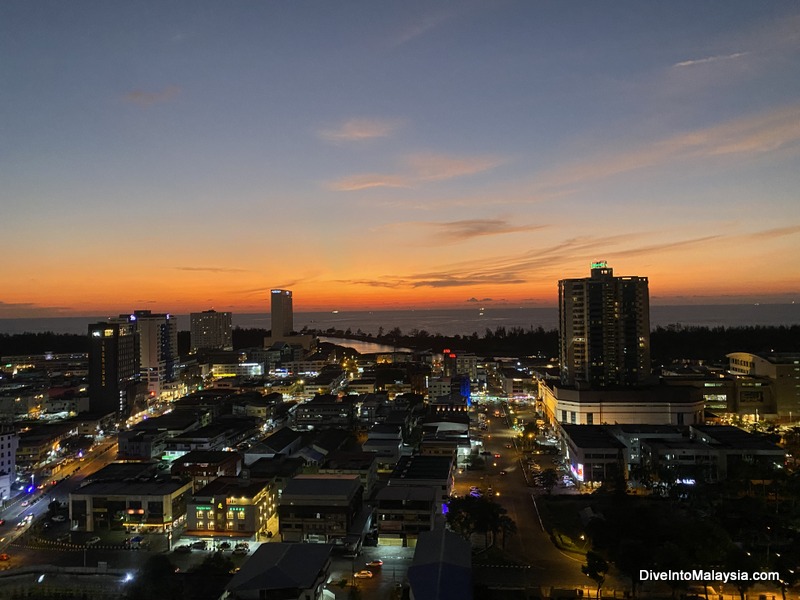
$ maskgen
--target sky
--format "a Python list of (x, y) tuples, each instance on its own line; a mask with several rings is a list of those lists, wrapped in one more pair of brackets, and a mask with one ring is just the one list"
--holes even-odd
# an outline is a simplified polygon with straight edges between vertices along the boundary
[(800, 300), (800, 5), (792, 2), (710, 1), (705, 2), (437, 1), (56, 1), (5, 0), (0, 12), (0, 318), (115, 314), (137, 309), (184, 313), (212, 308), (237, 312), (268, 312), (270, 288), (293, 289), (295, 310), (324, 310), (544, 306), (556, 305), (558, 279), (588, 276), (591, 262), (605, 259), (618, 275), (647, 276), (652, 304), (780, 303)]

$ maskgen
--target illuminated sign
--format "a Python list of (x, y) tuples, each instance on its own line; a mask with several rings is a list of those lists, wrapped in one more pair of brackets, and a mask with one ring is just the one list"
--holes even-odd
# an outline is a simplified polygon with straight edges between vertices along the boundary
[(607, 261), (597, 261), (591, 263), (591, 269), (607, 268)]
[(571, 471), (572, 473), (578, 481), (583, 482), (584, 480), (584, 468), (583, 464), (579, 463), (576, 465), (571, 465)]

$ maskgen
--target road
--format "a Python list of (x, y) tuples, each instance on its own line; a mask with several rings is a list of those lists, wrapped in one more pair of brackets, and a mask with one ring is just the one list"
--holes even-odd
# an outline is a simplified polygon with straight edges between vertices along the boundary
[[(494, 492), (494, 500), (502, 505), (517, 525), (517, 533), (505, 541), (505, 549), (508, 554), (531, 566), (532, 576), (540, 586), (573, 587), (585, 583), (586, 576), (581, 573), (582, 558), (563, 553), (553, 545), (548, 534), (541, 526), (535, 503), (534, 490), (526, 481), (521, 461), (522, 453), (517, 449), (516, 442), (517, 433), (510, 425), (510, 417), (504, 406), (500, 412), (506, 416), (495, 417), (490, 410), (488, 429), (484, 433), (484, 449), (490, 453), (485, 471), (464, 471), (463, 484), (460, 477), (456, 493), (469, 493), (470, 485), (478, 485), (485, 493), (490, 486)], [(526, 419), (534, 418), (532, 409)], [(502, 537), (498, 542), (502, 546)]]

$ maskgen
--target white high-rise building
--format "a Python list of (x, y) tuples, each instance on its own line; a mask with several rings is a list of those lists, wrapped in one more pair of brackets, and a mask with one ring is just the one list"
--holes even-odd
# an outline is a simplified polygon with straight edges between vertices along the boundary
[(136, 329), (139, 335), (139, 361), (141, 381), (146, 382), (149, 395), (154, 398), (159, 396), (166, 382), (173, 380), (175, 367), (178, 361), (177, 328), (177, 321), (171, 314), (157, 314), (147, 310), (137, 310), (127, 318), (136, 324)]

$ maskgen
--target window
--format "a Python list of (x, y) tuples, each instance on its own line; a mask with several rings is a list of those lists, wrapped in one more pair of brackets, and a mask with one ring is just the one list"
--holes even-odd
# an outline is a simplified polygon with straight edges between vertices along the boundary
[(232, 510), (228, 510), (226, 515), (228, 520), (232, 520), (234, 518)]
[(204, 512), (199, 510), (198, 510), (196, 514), (196, 518), (201, 521), (204, 517)]
[(239, 511), (238, 514), (238, 520), (245, 520), (245, 512), (243, 511)]
[(586, 422), (588, 425), (592, 425), (594, 424), (593, 413), (587, 413), (586, 416)]

